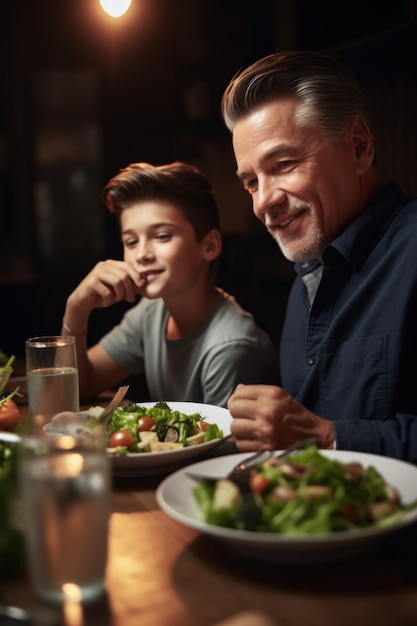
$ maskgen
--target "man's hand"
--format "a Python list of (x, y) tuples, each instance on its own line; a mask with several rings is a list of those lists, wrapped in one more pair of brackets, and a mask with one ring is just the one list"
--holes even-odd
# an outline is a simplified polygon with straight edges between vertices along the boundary
[(235, 438), (239, 450), (244, 451), (263, 449), (283, 449), (300, 439), (312, 436), (317, 436), (319, 440), (318, 447), (324, 449), (334, 449), (334, 431), (332, 422), (313, 413), (297, 401), (280, 387), (268, 385), (245, 385), (239, 384), (229, 399), (228, 406), (233, 418), (231, 429), (232, 434)]

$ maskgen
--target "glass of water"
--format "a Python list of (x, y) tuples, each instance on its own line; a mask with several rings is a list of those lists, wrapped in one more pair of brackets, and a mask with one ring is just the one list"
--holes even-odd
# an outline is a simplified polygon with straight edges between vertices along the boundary
[(97, 430), (88, 435), (77, 437), (65, 435), (50, 438), (40, 435), (23, 436), (19, 444), (18, 463), (21, 506), (21, 521), (26, 542), (29, 572), (35, 592), (41, 599), (54, 603), (64, 603), (67, 598), (66, 588), (78, 589), (80, 601), (89, 602), (99, 597), (104, 591), (105, 572), (107, 560), (108, 525), (110, 512), (110, 493), (111, 477), (109, 457), (106, 453), (106, 437), (104, 431)]
[(52, 420), (53, 416), (62, 411), (79, 411), (79, 395), (78, 374), (75, 341), (75, 337), (67, 336), (40, 336), (26, 340), (26, 368), (28, 401), (30, 418), (36, 425), (41, 427)]

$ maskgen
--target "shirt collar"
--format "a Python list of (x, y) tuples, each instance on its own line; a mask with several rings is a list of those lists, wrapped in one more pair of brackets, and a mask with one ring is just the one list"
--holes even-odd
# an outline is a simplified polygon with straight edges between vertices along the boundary
[[(356, 219), (334, 240), (323, 250), (323, 258), (325, 263), (331, 249), (342, 255), (358, 272), (403, 205), (409, 200), (396, 183), (392, 182), (382, 187), (366, 206)], [(313, 270), (320, 263), (315, 258), (307, 261), (294, 264), (296, 270), (301, 276)]]

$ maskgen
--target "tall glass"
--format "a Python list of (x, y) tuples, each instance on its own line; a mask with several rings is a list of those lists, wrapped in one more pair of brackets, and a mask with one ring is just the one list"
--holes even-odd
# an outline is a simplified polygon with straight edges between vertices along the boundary
[(110, 510), (110, 488), (111, 478), (109, 457), (106, 453), (106, 437), (104, 429), (81, 437), (65, 435), (54, 438), (37, 435), (23, 436), (19, 445), (18, 461), (22, 520), (26, 541), (30, 574), (35, 593), (42, 599), (55, 603), (66, 602), (68, 590), (76, 588), (81, 602), (93, 600), (103, 593), (107, 558), (108, 525)]
[(79, 411), (79, 396), (78, 375), (75, 338), (71, 336), (41, 336), (28, 339), (26, 343), (26, 367), (29, 413), (31, 418), (37, 426), (41, 426), (51, 421), (54, 415), (63, 411)]

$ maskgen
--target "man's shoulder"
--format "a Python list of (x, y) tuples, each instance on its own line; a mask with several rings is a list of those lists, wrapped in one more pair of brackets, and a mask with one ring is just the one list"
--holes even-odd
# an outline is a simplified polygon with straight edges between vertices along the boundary
[(407, 241), (412, 241), (414, 246), (417, 235), (417, 198), (408, 198), (399, 206), (391, 223), (387, 230), (388, 234), (391, 230), (392, 236), (399, 238), (405, 243)]
[(383, 215), (387, 215), (388, 218), (391, 215), (395, 215), (397, 219), (403, 220), (406, 219), (417, 219), (417, 197), (412, 197), (406, 194), (400, 186), (396, 182), (392, 182), (385, 185), (373, 199), (369, 204), (371, 212), (375, 210), (377, 215), (382, 211)]
[(417, 198), (409, 198), (406, 202), (402, 207), (399, 213), (400, 218), (404, 219), (404, 220), (417, 222)]

